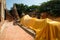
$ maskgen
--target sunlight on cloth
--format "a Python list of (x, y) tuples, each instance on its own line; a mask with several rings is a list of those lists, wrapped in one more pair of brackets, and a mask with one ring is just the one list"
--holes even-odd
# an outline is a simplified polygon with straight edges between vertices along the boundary
[[(54, 21), (50, 19), (46, 18), (47, 19), (41, 19), (33, 18), (28, 15), (25, 15), (21, 20), (21, 22), (20, 23), (25, 26), (35, 31), (36, 33), (35, 40), (60, 40), (60, 22)], [(28, 18), (27, 19), (27, 17), (28, 17)]]

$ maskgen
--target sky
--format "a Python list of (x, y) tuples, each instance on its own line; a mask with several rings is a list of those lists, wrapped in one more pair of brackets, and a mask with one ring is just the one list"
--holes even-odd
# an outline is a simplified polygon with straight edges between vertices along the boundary
[(39, 5), (44, 2), (47, 2), (49, 0), (6, 0), (6, 5), (7, 9), (9, 9), (10, 10), (12, 6), (13, 8), (13, 4), (16, 3), (20, 4), (21, 3), (25, 4), (29, 6), (34, 5)]

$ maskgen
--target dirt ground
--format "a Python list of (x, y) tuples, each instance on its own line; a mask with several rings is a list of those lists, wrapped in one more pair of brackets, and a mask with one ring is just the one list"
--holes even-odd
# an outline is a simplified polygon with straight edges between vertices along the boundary
[(13, 25), (13, 22), (3, 21), (5, 22), (0, 23), (0, 40), (34, 40), (34, 38), (30, 35), (27, 33), (21, 28), (17, 25)]

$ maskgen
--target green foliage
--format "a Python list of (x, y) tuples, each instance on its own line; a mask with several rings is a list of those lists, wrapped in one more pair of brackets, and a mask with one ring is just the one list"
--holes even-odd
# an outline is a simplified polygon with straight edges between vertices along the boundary
[(25, 7), (24, 4), (13, 4), (16, 6), (18, 13), (22, 13), (20, 12), (24, 11)]
[(30, 11), (35, 11), (39, 8), (38, 7), (37, 5), (33, 5), (29, 7)]
[(52, 1), (60, 1), (60, 0), (49, 0)]
[(32, 11), (36, 11), (38, 7), (37, 5), (27, 6), (29, 5), (20, 4), (16, 4), (15, 2), (14, 6), (15, 5), (19, 14), (24, 13), (28, 13)]
[(42, 3), (39, 8), (39, 11), (42, 12), (46, 12), (50, 14), (52, 16), (59, 17), (60, 15), (60, 1), (47, 1), (49, 2)]
[(22, 17), (22, 13), (26, 11), (28, 7), (27, 5), (21, 4), (13, 4), (16, 6), (19, 16)]
[[(20, 16), (22, 13), (27, 13), (35, 11), (42, 13), (42, 12), (46, 12), (50, 15), (55, 17), (59, 17), (60, 15), (60, 1), (52, 1), (54, 0), (46, 2), (45, 2), (40, 5), (41, 6), (34, 5), (30, 6), (22, 4), (15, 4), (17, 3), (13, 4), (16, 5), (17, 9), (17, 10)], [(10, 12), (11, 12), (13, 8), (12, 8)]]

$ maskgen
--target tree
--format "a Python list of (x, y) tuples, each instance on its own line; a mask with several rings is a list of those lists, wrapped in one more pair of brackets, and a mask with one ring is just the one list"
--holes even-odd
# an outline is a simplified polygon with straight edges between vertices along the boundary
[(24, 11), (25, 13), (28, 6), (23, 4), (15, 4), (17, 3), (13, 4), (16, 6), (19, 16), (22, 17), (22, 14)]
[(58, 17), (60, 16), (60, 1), (47, 1), (49, 2), (42, 3), (39, 8), (39, 12), (46, 12), (50, 14), (51, 16)]
[(60, 1), (60, 0), (49, 0), (52, 1)]
[(30, 11), (35, 11), (39, 8), (38, 7), (37, 5), (33, 5), (29, 7)]

